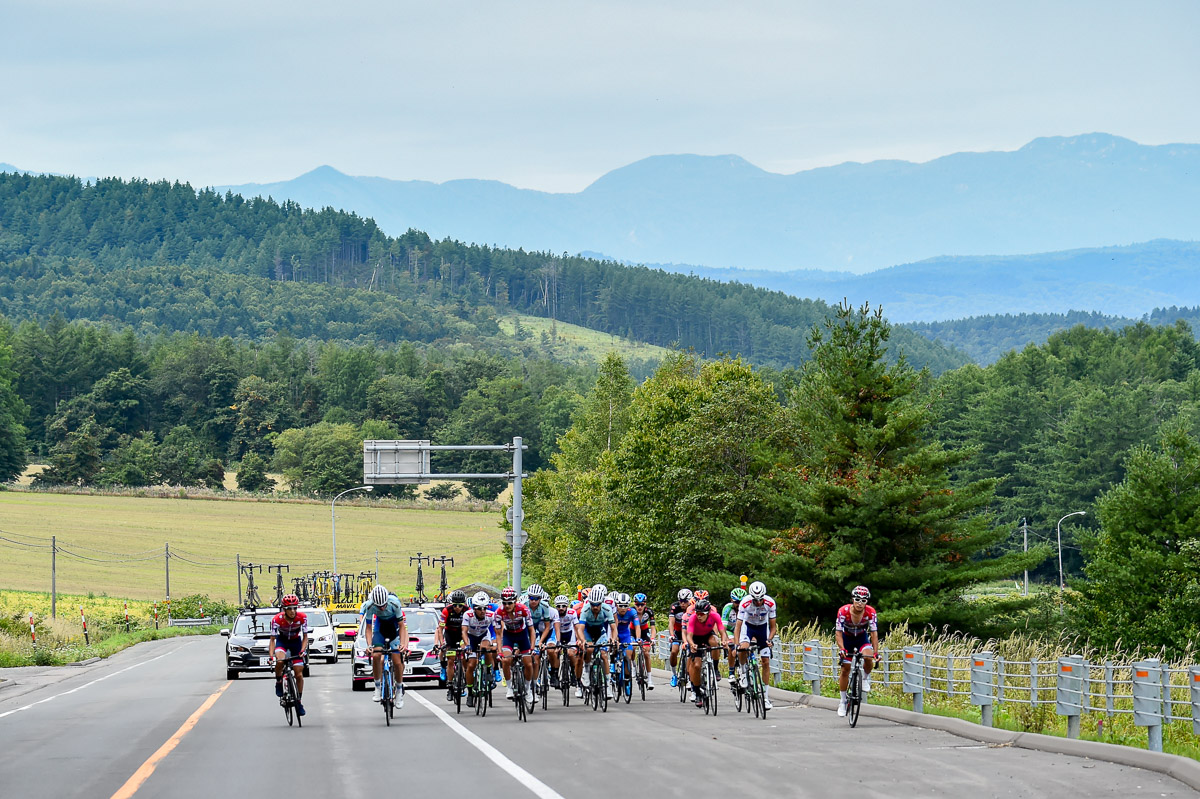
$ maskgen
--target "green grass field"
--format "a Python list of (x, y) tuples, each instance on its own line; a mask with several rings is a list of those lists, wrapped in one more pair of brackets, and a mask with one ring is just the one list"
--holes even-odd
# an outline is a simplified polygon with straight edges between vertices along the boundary
[[(59, 592), (159, 600), (165, 595), (164, 542), (179, 553), (170, 563), (171, 594), (176, 597), (200, 593), (234, 602), (237, 591), (236, 554), (243, 562), (292, 564), (293, 575), (332, 568), (331, 517), (329, 503), (270, 502), (148, 498), (10, 491), (0, 493), (0, 536), (28, 542), (21, 536), (58, 537), (58, 545), (79, 557), (60, 551), (57, 561), (57, 585)], [(448, 577), (452, 587), (476, 581), (500, 584), (507, 570), (499, 513), (388, 508), (344, 499), (337, 504), (337, 570), (345, 572), (375, 569), (375, 549), (379, 549), (381, 581), (403, 597), (414, 589), (416, 569), (407, 562), (410, 554), (445, 555), (456, 559)], [(0, 588), (49, 591), (50, 587), (50, 550), (22, 547), (0, 539)], [(439, 571), (425, 566), (426, 594), (436, 593)], [(265, 570), (255, 579), (262, 587), (275, 581)]]
[(584, 355), (598, 362), (611, 352), (615, 352), (624, 359), (660, 360), (669, 354), (670, 350), (656, 345), (630, 341), (607, 333), (542, 317), (522, 315), (507, 315), (498, 320), (501, 328), (507, 335), (513, 335), (515, 330), (514, 318), (519, 318), (521, 327), (532, 335), (534, 341), (538, 340), (543, 332), (550, 336), (553, 327), (556, 332), (556, 344), (577, 355)]

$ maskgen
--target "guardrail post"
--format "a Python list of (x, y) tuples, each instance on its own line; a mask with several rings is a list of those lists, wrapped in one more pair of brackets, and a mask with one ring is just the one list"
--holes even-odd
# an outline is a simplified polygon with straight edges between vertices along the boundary
[(993, 689), (994, 661), (992, 653), (986, 651), (971, 655), (970, 682), (970, 703), (981, 708), (981, 723), (985, 726), (994, 726), (993, 717)]
[(1070, 739), (1078, 738), (1080, 730), (1080, 718), (1082, 711), (1082, 683), (1083, 659), (1080, 654), (1059, 658), (1056, 682), (1056, 715), (1067, 716), (1067, 734)]
[(1163, 690), (1163, 710), (1164, 724), (1169, 724), (1173, 711), (1173, 703), (1171, 695), (1171, 671), (1169, 665), (1164, 663), (1161, 674), (1161, 682)]
[(823, 665), (821, 650), (822, 646), (820, 641), (815, 639), (802, 642), (803, 649), (802, 662), (803, 680), (810, 683), (812, 694), (820, 696), (821, 692), (821, 684)]
[(1133, 717), (1135, 725), (1147, 727), (1148, 733), (1148, 750), (1158, 752), (1162, 752), (1162, 704), (1161, 663), (1156, 657), (1135, 662), (1132, 666)]
[(777, 684), (781, 681), (783, 672), (783, 665), (782, 648), (788, 645), (776, 639), (771, 642), (770, 670), (773, 676), (773, 681)]
[(1106, 715), (1111, 718), (1114, 714), (1115, 710), (1114, 668), (1111, 660), (1106, 660), (1104, 664), (1105, 680), (1105, 699)]
[(946, 682), (946, 692), (948, 697), (952, 697), (954, 692), (954, 666), (953, 664), (954, 656), (947, 653), (946, 658), (946, 671), (947, 675)]
[(1036, 706), (1040, 704), (1039, 699), (1039, 686), (1038, 659), (1032, 658), (1030, 664), (1030, 689), (1029, 693), (1031, 706)]
[(882, 668), (883, 680), (884, 687), (888, 687), (890, 674), (888, 659), (888, 652), (885, 648), (881, 647), (878, 654), (878, 663), (877, 668)]
[(1001, 703), (1005, 702), (1005, 680), (1006, 676), (1005, 661), (1004, 657), (997, 657), (997, 701)]
[(1190, 668), (1191, 704), (1191, 715), (1193, 723), (1193, 734), (1200, 735), (1200, 666), (1193, 666)]
[(923, 712), (923, 694), (925, 689), (926, 667), (925, 654), (921, 645), (904, 647), (902, 668), (903, 678), (903, 693), (912, 695), (914, 712)]

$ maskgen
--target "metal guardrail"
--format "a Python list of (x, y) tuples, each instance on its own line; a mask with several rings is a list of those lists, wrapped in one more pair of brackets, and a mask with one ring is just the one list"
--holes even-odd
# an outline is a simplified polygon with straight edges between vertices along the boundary
[(209, 626), (224, 623), (222, 619), (206, 618), (195, 618), (191, 619), (185, 618), (172, 618), (168, 620), (168, 626), (175, 627), (194, 627)]

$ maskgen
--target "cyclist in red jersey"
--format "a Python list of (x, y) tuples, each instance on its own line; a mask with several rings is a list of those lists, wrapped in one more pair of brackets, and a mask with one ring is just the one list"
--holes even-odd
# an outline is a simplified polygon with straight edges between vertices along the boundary
[(501, 594), (502, 606), (496, 613), (498, 646), (501, 652), (503, 672), (507, 687), (506, 698), (513, 699), (511, 673), (513, 652), (522, 657), (523, 669), (526, 682), (526, 700), (533, 699), (533, 685), (534, 675), (532, 653), (533, 620), (528, 607), (517, 601), (517, 591), (511, 586), (505, 588)]
[(304, 684), (303, 672), (304, 658), (307, 646), (307, 619), (305, 614), (299, 611), (299, 601), (296, 595), (290, 594), (283, 597), (281, 604), (282, 610), (271, 620), (271, 636), (268, 646), (268, 650), (275, 659), (276, 695), (282, 697), (282, 680), (284, 661), (288, 656), (293, 658), (291, 665), (295, 674), (297, 697), (297, 713), (301, 716), (305, 715), (302, 700)]
[(864, 669), (863, 692), (870, 691), (870, 675), (873, 670), (875, 654), (878, 650), (877, 616), (874, 608), (866, 604), (871, 595), (867, 587), (859, 585), (852, 590), (852, 603), (839, 608), (835, 625), (835, 639), (840, 653), (841, 665), (839, 682), (840, 700), (837, 712), (840, 717), (846, 715), (851, 656), (856, 652), (862, 652)]

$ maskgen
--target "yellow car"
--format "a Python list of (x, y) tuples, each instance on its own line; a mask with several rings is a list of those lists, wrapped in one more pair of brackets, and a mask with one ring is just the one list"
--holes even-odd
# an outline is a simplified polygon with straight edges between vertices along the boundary
[(338, 609), (332, 609), (331, 614), (336, 639), (338, 655), (353, 653), (355, 640), (358, 632), (359, 622), (359, 615), (356, 607), (352, 610)]

